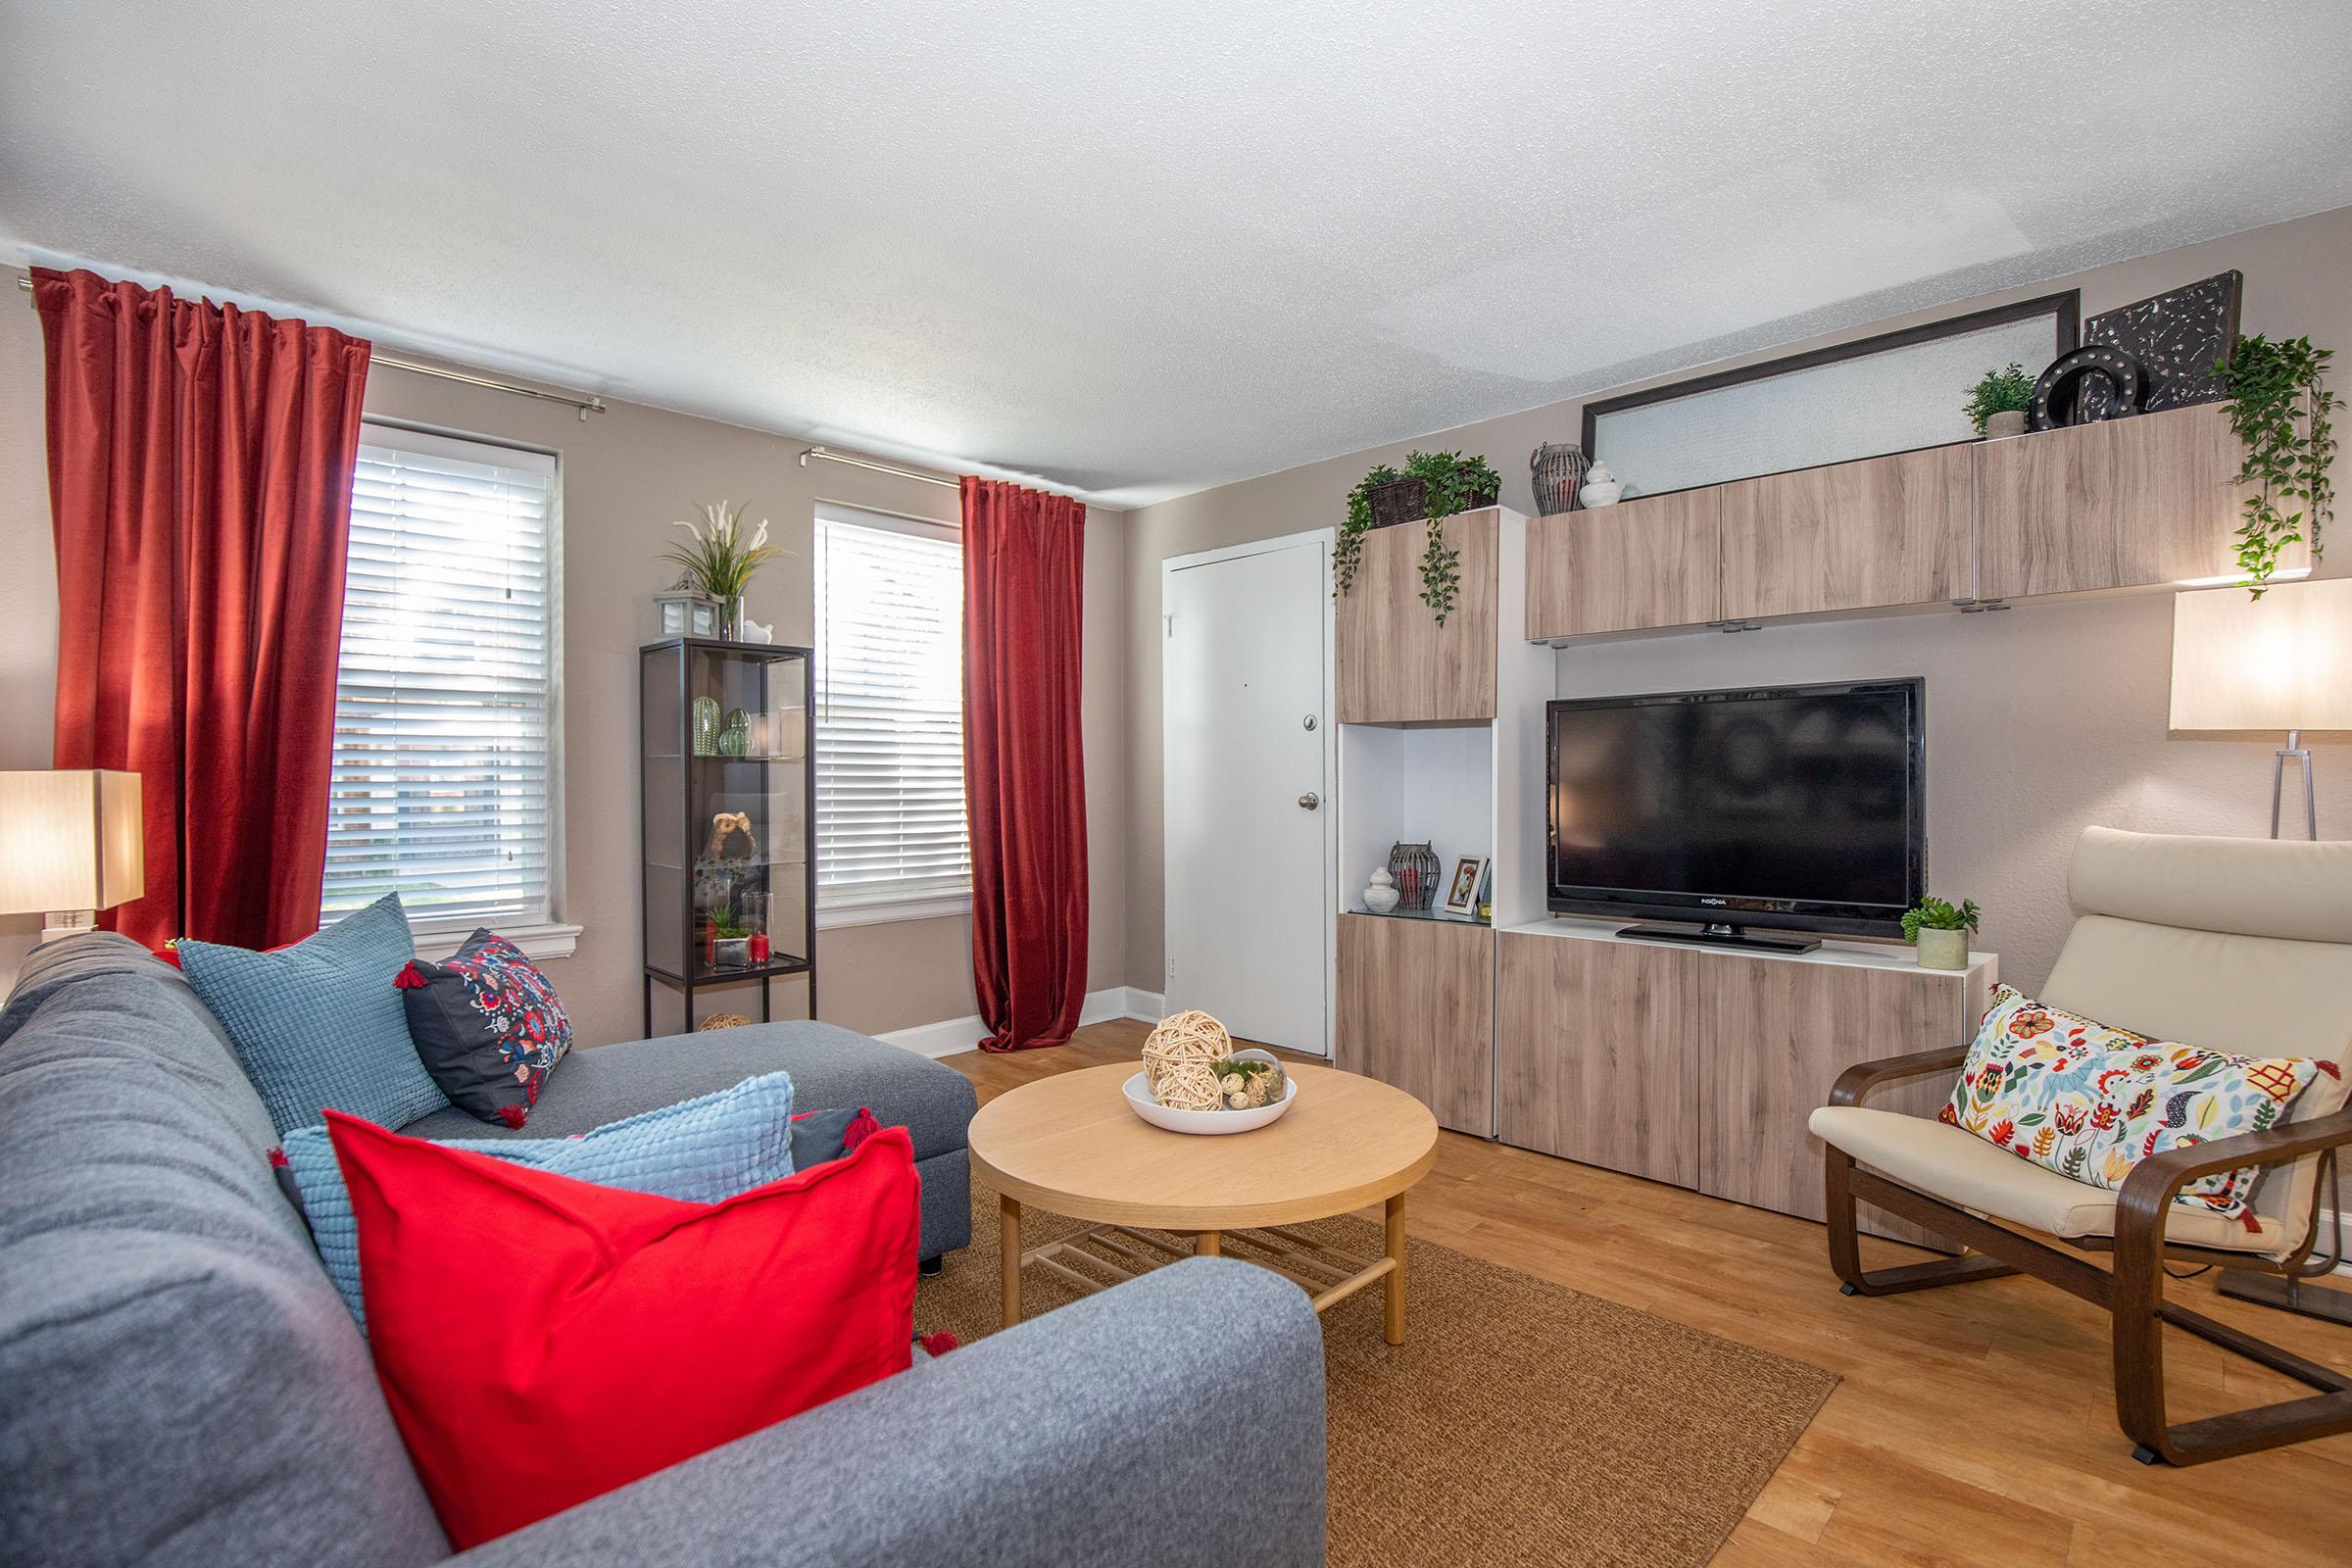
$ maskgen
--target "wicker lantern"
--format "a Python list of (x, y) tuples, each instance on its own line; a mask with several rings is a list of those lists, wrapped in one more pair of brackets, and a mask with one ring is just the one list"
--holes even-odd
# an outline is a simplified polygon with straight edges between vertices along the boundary
[(1589, 468), (1589, 461), (1580, 446), (1569, 443), (1545, 443), (1537, 448), (1531, 458), (1533, 488), (1539, 515), (1550, 515), (1579, 509), (1578, 494)]

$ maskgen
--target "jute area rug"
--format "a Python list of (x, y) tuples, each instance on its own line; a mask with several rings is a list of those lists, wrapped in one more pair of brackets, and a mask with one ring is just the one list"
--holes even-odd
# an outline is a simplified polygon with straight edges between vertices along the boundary
[[(1380, 1289), (1363, 1290), (1323, 1315), (1329, 1442), (1329, 1563), (1335, 1568), (1476, 1564), (1637, 1565), (1659, 1568), (1707, 1563), (1835, 1388), (1833, 1374), (1412, 1238), (1407, 1240), (1408, 1344), (1393, 1348), (1382, 1341)], [(946, 1328), (969, 1344), (1000, 1327), (997, 1194), (974, 1187), (972, 1248), (918, 1291), (916, 1323), (926, 1333)], [(1378, 1225), (1345, 1216), (1300, 1228), (1328, 1245), (1370, 1257), (1382, 1250)], [(1024, 1278), (1024, 1312), (1032, 1316), (1069, 1302), (1079, 1292), (1034, 1268)], [(1024, 1240), (1033, 1246), (1082, 1227), (1033, 1208), (1024, 1215)], [(1228, 1254), (1249, 1256), (1246, 1237), (1229, 1236)]]

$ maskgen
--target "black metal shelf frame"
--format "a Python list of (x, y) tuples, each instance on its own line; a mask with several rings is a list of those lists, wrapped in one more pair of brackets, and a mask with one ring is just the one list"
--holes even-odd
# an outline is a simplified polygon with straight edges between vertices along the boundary
[[(778, 978), (807, 978), (808, 1017), (816, 1017), (815, 930), (815, 760), (814, 649), (796, 645), (737, 643), (706, 638), (670, 638), (640, 648), (641, 795), (640, 799), (643, 1028), (652, 1037), (654, 988), (658, 982), (682, 994), (686, 1031), (695, 1028), (695, 992), (758, 980), (762, 1022), (773, 1018), (772, 982)], [(802, 894), (799, 950), (759, 964), (722, 965), (699, 959), (696, 866), (709, 825), (702, 817), (709, 791), (698, 791), (695, 776), (757, 770), (757, 795), (768, 800), (773, 769), (799, 769), (801, 792), (801, 842), (793, 848), (767, 843), (758, 858), (772, 905), (767, 935), (775, 941), (772, 899), (777, 875), (797, 871)], [(693, 704), (697, 694), (723, 681), (720, 665), (757, 666), (760, 701), (772, 713), (778, 695), (772, 683), (797, 674), (804, 734), (797, 751), (739, 756), (694, 754), (692, 743)], [(653, 804), (658, 783), (673, 783), (678, 799), (677, 843), (657, 848)], [(658, 962), (654, 951), (657, 933), (674, 921), (679, 963)], [(671, 872), (681, 879), (674, 909), (659, 906), (654, 872)], [(675, 702), (664, 734), (655, 734), (656, 697)], [(768, 822), (762, 832), (771, 839), (779, 823)]]

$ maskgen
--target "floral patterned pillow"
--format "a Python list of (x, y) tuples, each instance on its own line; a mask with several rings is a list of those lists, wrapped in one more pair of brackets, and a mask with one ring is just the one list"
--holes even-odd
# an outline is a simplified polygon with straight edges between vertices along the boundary
[[(1997, 986), (1950, 1100), (1938, 1118), (2072, 1180), (2118, 1191), (2137, 1162), (2155, 1152), (2270, 1128), (2322, 1070), (2337, 1075), (2335, 1063), (2300, 1058), (2254, 1059), (2162, 1042), (2051, 1008), (2005, 985)], [(2183, 1187), (2177, 1200), (2233, 1218), (2243, 1213), (2260, 1171), (2252, 1167), (2210, 1174)]]
[(450, 1102), (484, 1121), (515, 1128), (523, 1126), (549, 1072), (569, 1050), (573, 1035), (555, 988), (512, 941), (478, 928), (454, 956), (440, 962), (411, 960), (393, 980), (403, 999), (411, 1040), (425, 1068)]

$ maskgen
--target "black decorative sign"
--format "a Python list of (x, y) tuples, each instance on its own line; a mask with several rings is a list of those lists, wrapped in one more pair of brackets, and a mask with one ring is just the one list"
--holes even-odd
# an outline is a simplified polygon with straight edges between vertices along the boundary
[[(2233, 270), (2183, 287), (2090, 318), (2082, 336), (2085, 346), (2102, 345), (2122, 351), (2138, 365), (2145, 379), (2138, 412), (2148, 413), (2224, 399), (2226, 391), (2212, 367), (2233, 349), (2239, 326), (2242, 273)], [(2111, 416), (2104, 384), (2094, 379), (2080, 385), (2076, 423)]]

